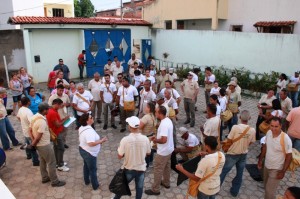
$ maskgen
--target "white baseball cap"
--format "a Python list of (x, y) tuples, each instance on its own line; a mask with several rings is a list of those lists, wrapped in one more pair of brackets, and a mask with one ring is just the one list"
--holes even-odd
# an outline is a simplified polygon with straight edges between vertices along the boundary
[(178, 132), (179, 136), (181, 136), (187, 132), (188, 132), (188, 129), (184, 127), (180, 127), (179, 130), (179, 134)]
[(139, 118), (135, 116), (132, 116), (128, 118), (127, 117), (126, 121), (129, 125), (130, 127), (134, 128), (138, 128), (140, 124), (140, 122)]

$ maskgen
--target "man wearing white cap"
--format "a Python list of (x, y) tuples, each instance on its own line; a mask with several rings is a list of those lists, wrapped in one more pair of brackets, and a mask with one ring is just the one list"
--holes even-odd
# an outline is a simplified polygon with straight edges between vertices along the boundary
[[(145, 159), (146, 155), (150, 155), (151, 151), (150, 142), (148, 138), (140, 133), (139, 128), (140, 121), (138, 117), (134, 116), (129, 117), (125, 120), (128, 124), (128, 127), (130, 134), (122, 139), (119, 146), (118, 151), (118, 158), (120, 159), (124, 158), (124, 161), (122, 167), (125, 171), (125, 175), (129, 184), (133, 180), (135, 181), (136, 185), (135, 184), (136, 190), (136, 198), (141, 199), (142, 197), (144, 184), (144, 180), (146, 168), (146, 164)], [(122, 196), (116, 195), (113, 199), (118, 199)]]
[(200, 150), (199, 141), (197, 137), (194, 134), (190, 133), (189, 133), (188, 129), (184, 127), (180, 127), (179, 130), (179, 134), (178, 132), (179, 137), (183, 139), (184, 142), (183, 147), (179, 147), (174, 149), (174, 152), (180, 154), (184, 162), (195, 157), (198, 155), (199, 155)]
[(235, 89), (237, 85), (235, 81), (230, 81), (228, 84), (230, 91), (228, 94), (228, 102), (227, 106), (229, 110), (233, 113), (233, 117), (228, 121), (228, 125), (229, 131), (231, 131), (232, 126), (237, 124), (238, 122), (238, 117), (237, 115), (239, 111), (239, 107), (241, 106), (241, 97), (240, 93), (238, 93)]
[(171, 75), (166, 73), (166, 68), (164, 67), (163, 66), (160, 70), (161, 73), (159, 77), (158, 76), (157, 85), (157, 92), (161, 92), (159, 91), (163, 88), (165, 88), (165, 81), (169, 80), (169, 81), (173, 82), (173, 77), (172, 79)]
[[(232, 77), (230, 81), (234, 81), (236, 84), (236, 89), (235, 87), (236, 92), (241, 94), (241, 88), (238, 84), (237, 85), (238, 81), (236, 77)], [(229, 85), (226, 90), (226, 92), (230, 92)]]
[(173, 79), (174, 83), (178, 78), (178, 77), (176, 73), (174, 72), (174, 68), (170, 68), (169, 70), (169, 74)]

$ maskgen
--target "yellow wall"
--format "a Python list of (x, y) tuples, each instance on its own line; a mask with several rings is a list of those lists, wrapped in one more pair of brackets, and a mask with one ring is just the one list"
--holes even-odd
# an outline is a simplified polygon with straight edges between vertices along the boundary
[(165, 20), (172, 20), (172, 28), (176, 29), (177, 24), (176, 20), (204, 19), (212, 19), (212, 29), (217, 20), (216, 21), (217, 9), (217, 1), (219, 1), (218, 12), (219, 18), (223, 19), (227, 19), (227, 10), (228, 0), (156, 0), (150, 5), (145, 7), (143, 13), (143, 19), (151, 23), (152, 23), (154, 28), (165, 28)]
[(74, 17), (74, 12), (73, 8), (74, 9), (73, 5), (65, 4), (55, 4), (57, 5), (49, 4), (44, 4), (44, 6), (47, 10), (47, 17), (51, 17), (53, 16), (52, 9), (55, 8), (64, 9), (64, 17)]

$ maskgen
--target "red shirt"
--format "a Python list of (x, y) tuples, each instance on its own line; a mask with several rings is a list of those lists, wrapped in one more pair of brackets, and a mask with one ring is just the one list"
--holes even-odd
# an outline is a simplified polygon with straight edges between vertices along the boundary
[(55, 71), (51, 71), (48, 76), (49, 79), (50, 77), (50, 82), (48, 83), (48, 87), (51, 88), (55, 88), (56, 74), (56, 72)]
[(78, 59), (78, 65), (84, 66), (84, 62), (83, 62), (79, 60), (84, 60), (84, 54), (80, 53), (82, 54), (79, 54)]
[(50, 108), (47, 115), (46, 116), (49, 128), (51, 128), (52, 131), (57, 135), (62, 132), (64, 127), (63, 126), (63, 125), (59, 127), (56, 127), (54, 124), (55, 121), (61, 122), (61, 119), (58, 113), (55, 109), (51, 108)]

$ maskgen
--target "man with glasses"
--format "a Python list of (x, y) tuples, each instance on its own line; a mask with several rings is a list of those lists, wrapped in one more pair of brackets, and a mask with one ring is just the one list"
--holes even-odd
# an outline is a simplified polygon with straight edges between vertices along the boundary
[(53, 71), (55, 71), (61, 69), (63, 72), (63, 79), (65, 79), (69, 84), (70, 71), (67, 65), (64, 64), (63, 59), (59, 59), (59, 64), (54, 67)]

